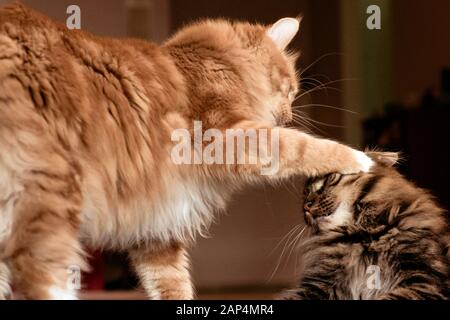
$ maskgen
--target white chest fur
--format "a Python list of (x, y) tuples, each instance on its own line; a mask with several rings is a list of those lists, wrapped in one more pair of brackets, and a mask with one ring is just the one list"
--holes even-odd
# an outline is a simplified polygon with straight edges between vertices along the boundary
[(165, 242), (174, 240), (182, 242), (194, 237), (198, 233), (202, 234), (212, 221), (214, 210), (225, 208), (225, 193), (215, 186), (204, 184), (184, 182), (180, 181), (162, 189), (161, 193), (152, 201), (145, 199), (131, 199), (126, 203), (113, 203), (107, 201), (105, 195), (98, 190), (86, 190), (83, 209), (83, 220), (81, 236), (86, 243), (95, 247), (126, 248), (133, 244), (151, 241), (161, 241)]

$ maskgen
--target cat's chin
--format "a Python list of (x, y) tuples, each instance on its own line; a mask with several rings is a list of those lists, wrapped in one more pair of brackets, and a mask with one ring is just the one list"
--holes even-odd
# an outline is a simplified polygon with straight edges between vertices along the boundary
[(304, 216), (305, 222), (307, 226), (311, 229), (313, 234), (317, 234), (324, 230), (323, 229), (321, 226), (321, 225), (327, 217), (313, 217), (313, 216), (310, 212), (306, 211), (305, 210)]
[(307, 225), (311, 226), (315, 223), (315, 219), (312, 216), (310, 212), (306, 211), (304, 213), (304, 218)]
[(338, 231), (345, 227), (344, 225), (337, 225), (331, 216), (326, 216), (318, 217), (314, 218), (312, 214), (309, 212), (305, 212), (304, 215), (306, 224), (313, 234), (317, 235), (325, 232)]
[(315, 225), (319, 226), (323, 224), (331, 224), (330, 217), (335, 213), (333, 213), (326, 215), (315, 216), (314, 214), (309, 211), (305, 211), (304, 214), (306, 224), (310, 225), (311, 226), (315, 226)]

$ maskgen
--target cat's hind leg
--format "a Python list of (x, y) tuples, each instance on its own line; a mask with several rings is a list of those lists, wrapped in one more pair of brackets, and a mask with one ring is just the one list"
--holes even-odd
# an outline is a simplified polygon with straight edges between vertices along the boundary
[(11, 273), (12, 283), (26, 298), (37, 299), (61, 299), (72, 298), (76, 296), (71, 283), (73, 269), (83, 270), (85, 263), (78, 238), (82, 197), (81, 192), (81, 168), (72, 156), (72, 144), (76, 143), (75, 135), (61, 118), (55, 119), (55, 108), (37, 104), (33, 94), (30, 98), (30, 88), (36, 89), (37, 95), (45, 96), (38, 86), (25, 76), (9, 76), (1, 79), (0, 86), (0, 261), (7, 264)]
[(80, 275), (73, 275), (74, 270), (85, 270), (85, 265), (82, 249), (78, 239), (80, 219), (80, 212), (81, 192), (75, 174), (69, 170), (65, 172), (55, 168), (51, 170), (28, 173), (32, 176), (25, 179), (24, 188), (16, 203), (14, 213), (14, 224), (7, 248), (7, 260), (11, 268), (14, 284), (25, 297), (31, 299), (55, 299), (59, 300), (76, 299), (76, 282), (72, 278)]
[(191, 281), (189, 270), (189, 262), (186, 250), (182, 245), (178, 244), (171, 244), (152, 249), (144, 247), (134, 249), (130, 253), (131, 262), (149, 298), (153, 300), (186, 300), (194, 298), (194, 292)]
[(73, 278), (80, 275), (73, 275), (73, 270), (86, 270), (81, 246), (78, 239), (80, 221), (81, 201), (80, 175), (76, 165), (64, 154), (64, 150), (56, 148), (51, 148), (45, 144), (41, 144), (41, 149), (37, 150), (31, 147), (20, 150), (13, 148), (0, 155), (0, 170), (7, 179), (3, 179), (0, 189), (1, 196), (4, 204), (0, 213), (4, 217), (8, 215), (11, 225), (4, 233), (1, 244), (0, 261), (6, 263), (9, 268), (5, 269), (5, 264), (0, 265), (0, 280), (5, 279), (0, 285), (0, 289), (7, 286), (6, 275), (9, 270), (13, 284), (25, 298), (34, 299), (76, 299), (76, 293)]

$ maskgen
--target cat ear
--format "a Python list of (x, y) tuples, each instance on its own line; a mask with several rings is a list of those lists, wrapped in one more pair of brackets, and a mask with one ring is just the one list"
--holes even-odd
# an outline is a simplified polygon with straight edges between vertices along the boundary
[(281, 50), (284, 50), (292, 40), (297, 33), (299, 29), (300, 23), (302, 18), (300, 17), (298, 18), (283, 18), (279, 20), (274, 24), (267, 30), (267, 34)]
[(395, 152), (366, 152), (367, 155), (373, 160), (377, 163), (383, 166), (387, 167), (391, 167), (395, 165), (399, 160), (399, 154)]

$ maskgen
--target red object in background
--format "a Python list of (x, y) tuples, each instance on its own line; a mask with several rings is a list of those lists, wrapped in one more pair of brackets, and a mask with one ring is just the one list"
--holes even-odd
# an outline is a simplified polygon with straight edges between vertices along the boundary
[(89, 257), (88, 262), (92, 270), (88, 273), (83, 273), (82, 278), (83, 283), (82, 288), (85, 290), (103, 290), (105, 285), (104, 272), (105, 270), (102, 255), (100, 251), (96, 251), (91, 253)]

